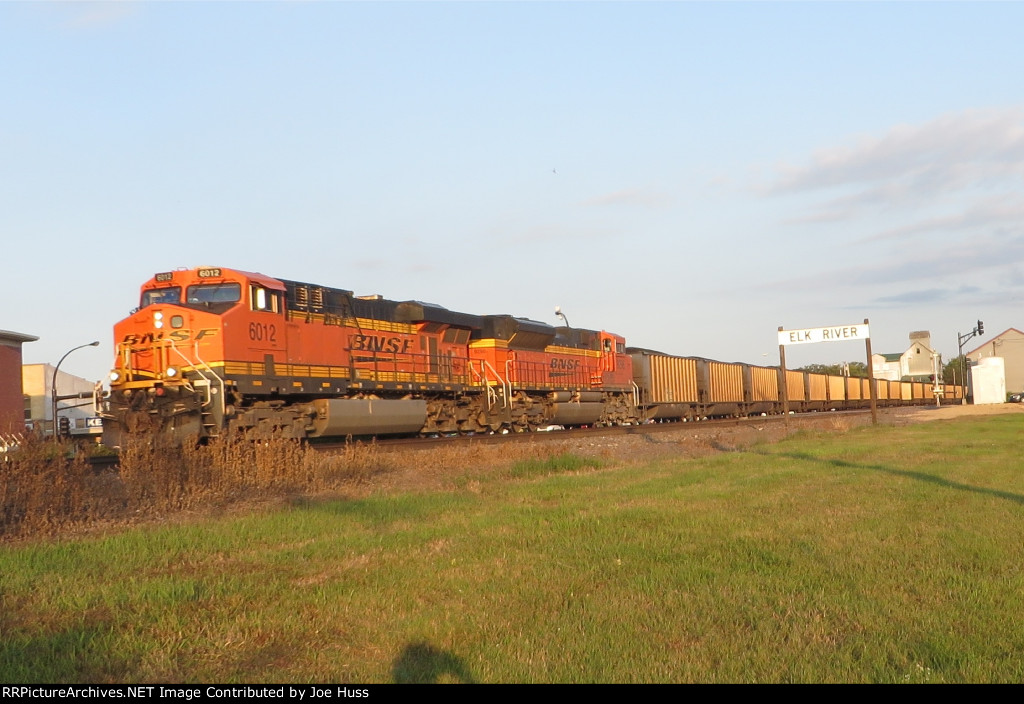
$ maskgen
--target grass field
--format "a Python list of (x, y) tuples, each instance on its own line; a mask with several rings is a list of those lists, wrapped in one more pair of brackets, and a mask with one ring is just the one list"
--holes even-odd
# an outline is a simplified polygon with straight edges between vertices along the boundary
[(895, 427), (861, 428), (834, 434), (803, 433), (782, 442), (698, 459), (622, 465), (569, 455), (525, 461), (494, 471), (467, 470), (452, 478), (451, 489), (382, 494), (346, 501), (295, 500), (286, 510), (134, 528), (109, 536), (7, 545), (0, 552), (0, 682), (21, 682), (930, 682), (1020, 682), (1024, 677), (1024, 475), (1019, 457), (1024, 415)]

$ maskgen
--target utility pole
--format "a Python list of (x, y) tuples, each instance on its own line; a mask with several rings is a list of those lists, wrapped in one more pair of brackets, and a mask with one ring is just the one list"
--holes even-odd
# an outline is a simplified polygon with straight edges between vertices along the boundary
[(984, 326), (983, 321), (978, 320), (977, 325), (972, 331), (966, 334), (960, 334), (958, 331), (958, 353), (961, 369), (962, 382), (964, 386), (964, 394), (962, 398), (962, 405), (966, 405), (967, 374), (966, 365), (966, 361), (963, 357), (963, 349), (964, 343), (976, 336), (982, 336), (984, 333)]

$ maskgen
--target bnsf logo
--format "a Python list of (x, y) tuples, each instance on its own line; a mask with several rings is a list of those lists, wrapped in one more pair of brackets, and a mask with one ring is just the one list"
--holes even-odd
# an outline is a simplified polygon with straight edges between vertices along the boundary
[(580, 360), (574, 360), (558, 359), (557, 358), (551, 360), (550, 366), (551, 370), (564, 371), (575, 371), (579, 369), (581, 364)]
[[(176, 330), (167, 333), (163, 332), (157, 333), (147, 333), (142, 335), (134, 334), (127, 334), (122, 340), (122, 344), (132, 345), (149, 344), (159, 341), (168, 340), (179, 342), (185, 342), (192, 338), (191, 330)], [(206, 337), (214, 336), (218, 329), (202, 329), (195, 334), (194, 339), (198, 341)]]
[(351, 349), (354, 351), (367, 351), (397, 353), (408, 353), (414, 341), (409, 339), (403, 339), (399, 337), (390, 337), (360, 334), (352, 336), (351, 341)]

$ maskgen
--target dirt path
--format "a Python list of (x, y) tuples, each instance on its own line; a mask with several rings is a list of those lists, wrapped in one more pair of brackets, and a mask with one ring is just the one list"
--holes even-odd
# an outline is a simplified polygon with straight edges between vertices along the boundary
[[(454, 476), (464, 476), (467, 469), (507, 466), (513, 462), (568, 453), (588, 457), (596, 457), (612, 464), (642, 463), (671, 458), (695, 458), (747, 448), (756, 444), (776, 442), (795, 432), (808, 429), (829, 432), (842, 432), (871, 422), (870, 413), (814, 413), (793, 415), (788, 425), (775, 419), (752, 418), (735, 425), (720, 425), (713, 423), (679, 423), (668, 429), (661, 427), (646, 433), (642, 425), (626, 435), (568, 437), (564, 439), (544, 438), (543, 442), (521, 442), (501, 445), (473, 444), (455, 447), (388, 453), (385, 470), (375, 473), (370, 481), (356, 490), (358, 494), (394, 491), (439, 489), (449, 485)], [(1024, 413), (1024, 404), (976, 405), (927, 406), (879, 410), (879, 424), (904, 425), (921, 422), (1012, 413)]]
[(949, 405), (938, 408), (933, 406), (893, 409), (890, 413), (897, 419), (910, 423), (937, 420), (945, 420), (962, 417), (970, 417), (1019, 413), (1024, 413), (1024, 404), (1008, 403), (1004, 404), (964, 405)]

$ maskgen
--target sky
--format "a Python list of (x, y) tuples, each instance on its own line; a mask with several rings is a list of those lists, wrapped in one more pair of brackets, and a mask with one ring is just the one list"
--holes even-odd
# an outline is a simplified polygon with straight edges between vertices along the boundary
[[(1010, 327), (1024, 328), (1024, 41), (1024, 2), (145, 2), (0, 2), (0, 298), (0, 328), (40, 337), (24, 346), (24, 362), (55, 362), (70, 348), (97, 339), (102, 345), (70, 354), (61, 369), (93, 380), (105, 377), (113, 359), (112, 326), (138, 304), (138, 287), (156, 272), (201, 266), (234, 268), (478, 314), (512, 314), (558, 325), (557, 304), (573, 326), (618, 332), (629, 344), (673, 354), (777, 365), (777, 330), (855, 324), (870, 319), (873, 352), (903, 352), (912, 331), (927, 330), (946, 360), (957, 354), (957, 336), (984, 320), (986, 336), (967, 343), (966, 350)], [(789, 346), (786, 365), (866, 360), (862, 342)]]

